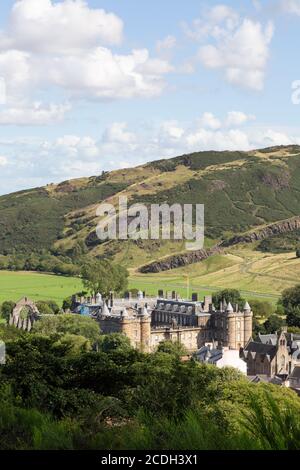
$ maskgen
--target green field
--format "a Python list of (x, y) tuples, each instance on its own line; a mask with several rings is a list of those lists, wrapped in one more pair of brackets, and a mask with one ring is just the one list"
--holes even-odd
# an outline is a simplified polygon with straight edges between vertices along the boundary
[[(202, 296), (226, 288), (235, 288), (240, 290), (243, 296), (249, 300), (254, 299), (265, 299), (275, 303), (283, 290), (300, 282), (300, 259), (295, 258), (295, 252), (276, 254), (264, 253), (253, 250), (246, 246), (231, 249), (226, 254), (216, 255), (202, 262), (173, 270), (154, 274), (139, 274), (136, 269), (131, 269), (129, 287), (140, 289), (151, 295), (156, 295), (159, 288), (170, 291), (175, 290), (184, 298), (190, 297), (192, 292), (196, 292)], [(60, 303), (65, 298), (83, 289), (81, 279), (75, 278), (27, 272), (14, 272), (0, 271), (0, 302), (7, 300), (17, 300), (25, 295), (35, 300), (45, 300), (52, 299)]]
[(16, 301), (25, 296), (37, 301), (40, 300), (55, 300), (59, 305), (67, 297), (82, 290), (82, 283), (80, 279), (75, 278), (52, 275), (27, 272), (14, 272), (0, 271), (0, 302), (7, 300), (11, 300)]

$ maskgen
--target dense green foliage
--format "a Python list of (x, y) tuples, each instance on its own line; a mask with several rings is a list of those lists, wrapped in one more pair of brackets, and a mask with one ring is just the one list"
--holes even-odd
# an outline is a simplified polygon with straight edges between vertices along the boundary
[(257, 249), (264, 252), (279, 253), (289, 252), (296, 251), (297, 253), (300, 242), (300, 230), (296, 230), (289, 233), (279, 234), (275, 236), (266, 239), (260, 242)]
[(286, 322), (283, 318), (276, 314), (272, 314), (274, 315), (270, 315), (268, 319), (262, 324), (256, 321), (254, 321), (253, 328), (254, 332), (254, 336), (258, 335), (259, 333), (262, 334), (273, 334), (280, 331), (286, 324)]
[(28, 253), (43, 249), (50, 249), (54, 241), (62, 237), (62, 233), (64, 228), (64, 216), (68, 213), (74, 210), (80, 209), (94, 203), (99, 203), (107, 197), (123, 189), (126, 184), (112, 184), (95, 177), (89, 179), (86, 185), (82, 187), (74, 185), (70, 182), (64, 182), (57, 186), (56, 190), (52, 192), (47, 190), (49, 188), (40, 188), (11, 194), (0, 198), (0, 252), (4, 254), (12, 254), (14, 249), (18, 252)]
[(100, 293), (105, 297), (108, 297), (110, 292), (119, 293), (127, 289), (128, 281), (129, 274), (127, 269), (117, 264), (113, 264), (106, 260), (93, 260), (83, 265), (81, 272), (85, 288), (93, 294)]
[[(285, 219), (299, 214), (300, 204), (300, 197), (297, 189), (300, 185), (300, 170), (299, 147), (294, 153), (284, 159), (285, 167), (283, 171), (282, 162), (278, 156), (266, 161), (258, 157), (237, 152), (208, 152), (192, 154), (168, 161), (152, 163), (163, 170), (173, 171), (177, 165), (182, 164), (194, 170), (207, 168), (207, 167), (215, 169), (201, 176), (167, 190), (163, 190), (150, 197), (149, 195), (137, 197), (135, 202), (161, 203), (167, 200), (169, 204), (176, 203), (201, 203), (205, 205), (205, 219), (206, 235), (216, 239), (227, 233), (234, 233), (246, 231), (252, 227)], [(232, 166), (222, 167), (223, 163), (243, 161), (243, 165), (237, 164), (232, 172)]]
[(40, 313), (44, 315), (51, 315), (60, 313), (60, 308), (57, 304), (56, 302), (52, 301), (48, 300), (50, 301), (40, 301), (36, 303), (36, 305)]
[(7, 301), (3, 302), (0, 308), (0, 318), (2, 318), (7, 321), (9, 320), (10, 315), (11, 315), (16, 304), (14, 302), (10, 301)]
[(281, 298), (279, 302), (283, 307), (287, 316), (287, 324), (291, 327), (300, 327), (300, 283), (294, 287), (283, 291)]
[(274, 309), (273, 305), (270, 302), (266, 301), (255, 300), (251, 300), (251, 307), (255, 318), (257, 317), (268, 318), (273, 313)]
[(157, 352), (162, 352), (175, 355), (176, 356), (181, 357), (187, 354), (187, 350), (186, 349), (181, 343), (168, 340), (164, 341), (163, 341), (158, 345)]
[(238, 290), (234, 289), (225, 289), (221, 291), (219, 291), (214, 293), (213, 296), (212, 300), (215, 307), (218, 308), (220, 307), (220, 303), (224, 301), (228, 304), (230, 302), (233, 307), (234, 308), (237, 304), (241, 310), (244, 308), (245, 303), (245, 299), (242, 298), (240, 293)]
[(70, 351), (70, 345), (59, 341), (55, 335), (26, 334), (18, 331), (15, 338), (8, 340), (10, 328), (0, 336), (7, 333), (7, 363), (0, 368), (0, 449), (219, 449), (297, 449), (300, 444), (300, 400), (294, 392), (270, 385), (252, 385), (234, 369), (219, 369), (194, 362), (181, 362), (176, 350), (146, 355), (133, 350), (122, 339), (115, 336), (103, 342), (99, 352), (85, 351), (81, 349)]
[(37, 322), (34, 323), (33, 328), (34, 332), (45, 335), (65, 334), (78, 335), (87, 339), (93, 344), (100, 341), (100, 329), (98, 323), (89, 317), (79, 316), (81, 315), (64, 314), (60, 315), (50, 316), (45, 315)]

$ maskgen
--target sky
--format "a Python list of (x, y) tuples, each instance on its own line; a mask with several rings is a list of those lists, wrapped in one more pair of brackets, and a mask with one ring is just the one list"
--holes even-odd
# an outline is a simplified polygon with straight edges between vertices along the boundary
[(6, 0), (0, 4), (0, 194), (79, 177), (97, 175), (103, 172), (138, 165), (154, 160), (204, 150), (247, 150), (275, 145), (300, 144), (300, 69), (298, 49), (300, 42), (300, 0), (207, 1), (155, 0), (142, 2), (137, 0)]

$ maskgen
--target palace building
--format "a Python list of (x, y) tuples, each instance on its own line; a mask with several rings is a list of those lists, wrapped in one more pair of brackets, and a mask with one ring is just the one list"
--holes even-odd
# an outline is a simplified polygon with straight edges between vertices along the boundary
[[(144, 292), (139, 291), (134, 299), (129, 292), (124, 298), (115, 299), (112, 293), (108, 300), (103, 300), (100, 294), (90, 297), (73, 297), (71, 313), (90, 317), (99, 323), (101, 332), (105, 334), (114, 333), (120, 333), (126, 335), (134, 348), (144, 352), (155, 352), (160, 342), (168, 340), (182, 344), (189, 353), (194, 353), (207, 344), (211, 344), (218, 349), (227, 348), (231, 350), (238, 350), (245, 347), (252, 335), (252, 321), (253, 315), (250, 307), (247, 302), (242, 310), (223, 301), (217, 310), (213, 304), (211, 296), (205, 297), (203, 301), (198, 301), (198, 295), (193, 293), (192, 300), (181, 299), (174, 291), (171, 295), (160, 290), (157, 297), (147, 297)], [(10, 318), (10, 324), (25, 330), (30, 331), (34, 322), (38, 321), (41, 317), (34, 303), (25, 297), (16, 306)]]
[(171, 296), (160, 291), (158, 297), (150, 298), (140, 291), (135, 299), (129, 294), (123, 299), (114, 299), (112, 294), (108, 302), (103, 301), (100, 295), (88, 298), (73, 298), (73, 312), (92, 316), (99, 322), (102, 333), (109, 333), (116, 332), (125, 334), (135, 348), (145, 352), (154, 352), (160, 342), (167, 340), (179, 342), (191, 353), (208, 343), (212, 343), (219, 348), (225, 347), (236, 350), (243, 348), (252, 336), (252, 323), (253, 315), (250, 307), (247, 302), (242, 311), (237, 307), (223, 301), (217, 310), (212, 303), (212, 297), (206, 296), (203, 301), (198, 301), (198, 294), (193, 294), (191, 301), (180, 299), (174, 291)]

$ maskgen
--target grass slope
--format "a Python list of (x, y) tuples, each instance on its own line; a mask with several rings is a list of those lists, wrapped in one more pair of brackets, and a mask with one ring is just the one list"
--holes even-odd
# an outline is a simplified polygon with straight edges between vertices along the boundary
[(26, 272), (12, 272), (0, 271), (0, 303), (6, 300), (16, 301), (25, 296), (37, 301), (42, 300), (55, 300), (60, 305), (65, 298), (83, 289), (81, 280), (76, 278)]
[(182, 296), (187, 297), (187, 292), (200, 292), (202, 295), (226, 288), (235, 288), (241, 290), (244, 296), (251, 300), (262, 298), (275, 302), (284, 289), (295, 285), (300, 276), (300, 260), (295, 257), (295, 253), (267, 254), (245, 247), (237, 247), (232, 249), (226, 254), (216, 255), (204, 261), (185, 267), (159, 273), (143, 275), (134, 270), (131, 273), (131, 286), (139, 288), (155, 295), (158, 289), (177, 290)]

